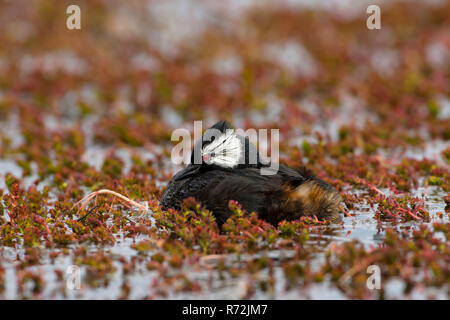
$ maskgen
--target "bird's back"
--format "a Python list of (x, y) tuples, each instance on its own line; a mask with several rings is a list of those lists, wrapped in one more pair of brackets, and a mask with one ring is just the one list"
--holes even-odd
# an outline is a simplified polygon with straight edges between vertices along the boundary
[[(316, 178), (307, 171), (297, 171), (281, 164), (274, 175), (261, 175), (260, 168), (237, 168), (232, 170), (214, 169), (205, 171), (180, 180), (175, 177), (170, 181), (161, 201), (161, 206), (164, 211), (170, 208), (180, 209), (184, 198), (193, 197), (205, 207), (213, 212), (219, 225), (223, 224), (231, 214), (229, 207), (229, 200), (235, 200), (248, 212), (257, 212), (260, 218), (274, 224), (284, 220), (294, 220), (313, 211), (319, 217), (327, 218), (330, 212), (330, 204), (333, 203), (332, 210), (335, 214), (334, 204), (337, 198), (334, 190), (324, 182)], [(310, 196), (315, 197), (317, 202), (317, 206), (311, 206)], [(192, 170), (188, 166), (185, 170)]]

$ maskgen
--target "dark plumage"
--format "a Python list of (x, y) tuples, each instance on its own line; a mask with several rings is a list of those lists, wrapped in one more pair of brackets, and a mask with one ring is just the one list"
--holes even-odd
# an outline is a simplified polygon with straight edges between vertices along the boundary
[[(283, 220), (293, 220), (305, 216), (316, 216), (320, 219), (326, 219), (336, 222), (340, 220), (340, 196), (331, 186), (316, 177), (310, 172), (304, 168), (296, 170), (280, 164), (277, 172), (273, 175), (261, 175), (260, 168), (268, 165), (262, 163), (258, 154), (256, 163), (251, 163), (247, 157), (244, 163), (231, 168), (227, 167), (222, 167), (216, 163), (211, 165), (204, 162), (200, 164), (194, 164), (194, 152), (201, 152), (210, 141), (208, 129), (201, 142), (197, 142), (192, 155), (191, 164), (176, 174), (169, 183), (161, 201), (161, 206), (164, 211), (170, 208), (180, 209), (184, 199), (193, 197), (213, 213), (220, 226), (227, 220), (231, 213), (228, 205), (230, 200), (235, 200), (249, 213), (254, 211), (258, 213), (259, 218), (263, 219), (274, 225)], [(211, 128), (218, 128), (223, 133), (230, 128), (226, 122), (222, 121)], [(246, 138), (242, 145), (248, 152), (249, 142)]]

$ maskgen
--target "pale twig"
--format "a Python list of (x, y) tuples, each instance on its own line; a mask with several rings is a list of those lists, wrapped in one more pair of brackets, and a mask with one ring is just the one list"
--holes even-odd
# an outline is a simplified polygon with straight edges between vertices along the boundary
[(84, 208), (85, 208), (90, 201), (97, 196), (101, 194), (110, 194), (115, 196), (114, 199), (119, 198), (119, 200), (122, 200), (127, 207), (133, 206), (138, 208), (143, 211), (148, 211), (149, 208), (147, 203), (143, 204), (138, 203), (135, 201), (126, 197), (121, 194), (111, 190), (107, 189), (103, 189), (96, 191), (89, 194), (84, 197), (76, 203), (74, 205), (71, 209), (71, 210), (77, 206), (79, 206), (79, 208), (77, 212), (77, 214)]

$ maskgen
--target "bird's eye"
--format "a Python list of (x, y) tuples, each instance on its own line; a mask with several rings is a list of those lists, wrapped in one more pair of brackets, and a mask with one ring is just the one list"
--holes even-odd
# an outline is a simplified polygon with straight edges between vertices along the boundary
[(211, 157), (214, 157), (215, 155), (214, 151), (212, 154), (211, 152)]
[(211, 138), (211, 142), (213, 142), (215, 140), (215, 136), (212, 136)]

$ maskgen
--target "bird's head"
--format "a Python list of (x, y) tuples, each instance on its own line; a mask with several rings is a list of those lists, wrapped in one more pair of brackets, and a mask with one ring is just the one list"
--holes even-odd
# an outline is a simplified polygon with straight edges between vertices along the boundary
[(248, 138), (238, 134), (235, 131), (227, 122), (222, 120), (218, 122), (210, 128), (206, 130), (201, 139), (194, 144), (194, 148), (191, 155), (191, 164), (198, 165), (219, 167), (225, 169), (233, 169), (239, 167), (258, 167), (261, 162), (259, 154), (255, 145), (250, 142)]
[(238, 134), (235, 131), (227, 122), (222, 120), (213, 125), (212, 127), (206, 130), (201, 139), (195, 142), (193, 150), (191, 154), (191, 163), (183, 172), (173, 178), (177, 180), (182, 179), (197, 174), (203, 170), (207, 170), (216, 168), (225, 169), (231, 169), (249, 167), (259, 167), (262, 163), (260, 156), (255, 145), (250, 142), (248, 138)]

